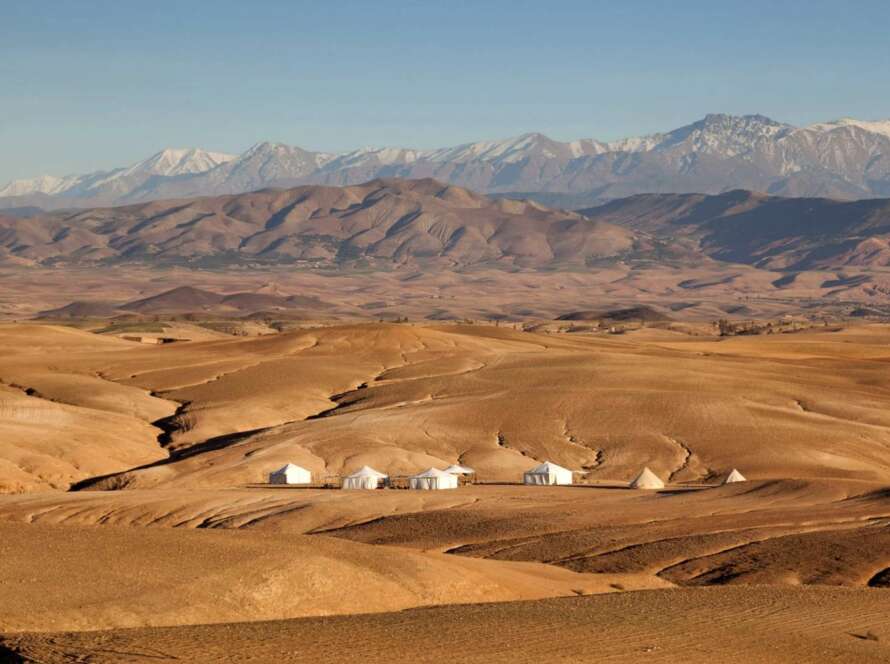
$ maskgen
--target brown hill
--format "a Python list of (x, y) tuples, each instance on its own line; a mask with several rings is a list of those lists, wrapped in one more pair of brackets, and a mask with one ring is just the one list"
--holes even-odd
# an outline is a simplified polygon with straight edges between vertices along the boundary
[(635, 249), (637, 234), (607, 223), (593, 222), (576, 213), (552, 210), (531, 202), (496, 200), (430, 179), (418, 180), (378, 180), (351, 187), (306, 186), (285, 190), (266, 190), (240, 195), (158, 202), (126, 207), (50, 213), (27, 220), (0, 218), (0, 249), (10, 258), (41, 264), (130, 262), (220, 264), (236, 262), (289, 263), (314, 265), (434, 263), (448, 267), (488, 264), (536, 268), (569, 264), (584, 266), (591, 261), (624, 256)]
[[(890, 422), (885, 405), (886, 327), (864, 326), (838, 332), (814, 331), (756, 337), (706, 338), (653, 329), (618, 337), (525, 333), (500, 326), (430, 326), (368, 324), (314, 328), (265, 337), (212, 339), (162, 346), (144, 346), (73, 330), (34, 325), (9, 325), (2, 341), (13, 349), (26, 342), (28, 351), (9, 352), (0, 362), (0, 376), (11, 386), (1, 394), (0, 490), (13, 491), (53, 486), (63, 488), (92, 476), (115, 475), (90, 485), (109, 488), (228, 487), (263, 481), (268, 470), (294, 461), (321, 477), (348, 472), (364, 464), (398, 476), (461, 461), (488, 479), (515, 480), (532, 465), (548, 459), (596, 479), (628, 481), (644, 464), (667, 480), (701, 482), (726, 469), (738, 466), (748, 478), (823, 477), (886, 481), (890, 476), (886, 453)], [(121, 454), (112, 460), (109, 446)]]
[(178, 315), (187, 317), (191, 315), (217, 315), (225, 317), (262, 314), (267, 315), (283, 315), (289, 312), (304, 314), (310, 312), (330, 310), (333, 306), (311, 296), (274, 294), (259, 292), (239, 292), (226, 295), (189, 286), (180, 286), (155, 295), (120, 304), (88, 301), (76, 301), (62, 307), (40, 312), (36, 319), (63, 319), (118, 318), (124, 316), (163, 315)]
[[(712, 196), (700, 194), (656, 194), (635, 196), (574, 213), (547, 208), (533, 202), (491, 198), (430, 179), (414, 180), (379, 179), (355, 187), (305, 186), (284, 190), (270, 189), (246, 194), (147, 203), (133, 206), (47, 213), (25, 219), (0, 215), (0, 265), (84, 265), (134, 263), (210, 267), (241, 263), (254, 267), (282, 264), (304, 267), (353, 268), (387, 270), (399, 265), (439, 271), (481, 267), (534, 270), (573, 270), (619, 264), (676, 269), (701, 268), (705, 260), (745, 264), (772, 270), (827, 270), (845, 267), (882, 267), (890, 264), (890, 200), (880, 199), (846, 202), (822, 198), (781, 198), (740, 190)], [(272, 297), (261, 309), (283, 306)]]
[(110, 318), (118, 315), (122, 313), (119, 307), (111, 303), (88, 301), (74, 301), (67, 305), (53, 309), (41, 311), (36, 317), (40, 319), (65, 319)]
[(142, 313), (156, 313), (176, 311), (195, 311), (223, 302), (224, 296), (208, 291), (188, 286), (181, 286), (157, 295), (120, 305), (120, 309)]
[(874, 199), (849, 202), (823, 198), (782, 198), (738, 190), (715, 196), (696, 194), (639, 195), (580, 211), (588, 218), (617, 225), (673, 242), (687, 242), (712, 258), (722, 261), (751, 264), (762, 268), (782, 270), (832, 269), (846, 266), (879, 267), (890, 265), (890, 199)]
[(636, 321), (649, 322), (664, 322), (672, 320), (670, 317), (654, 308), (646, 305), (640, 305), (632, 307), (603, 311), (584, 310), (571, 312), (559, 316), (556, 320), (569, 321), (591, 321), (596, 320), (622, 322)]

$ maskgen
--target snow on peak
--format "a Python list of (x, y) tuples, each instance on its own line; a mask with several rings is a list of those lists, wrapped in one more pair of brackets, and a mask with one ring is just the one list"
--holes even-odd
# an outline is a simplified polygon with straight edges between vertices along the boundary
[(417, 160), (419, 152), (415, 150), (393, 147), (375, 147), (367, 146), (358, 150), (342, 155), (350, 161), (360, 161), (368, 159), (374, 159), (382, 165), (402, 164), (411, 163)]
[(266, 141), (254, 144), (240, 155), (233, 158), (232, 161), (241, 163), (252, 162), (266, 162), (280, 160), (291, 162), (298, 162), (302, 164), (314, 164), (318, 168), (339, 156), (334, 154), (317, 152), (309, 152), (299, 147), (286, 144)]
[(72, 178), (71, 177), (65, 178), (46, 175), (33, 178), (13, 180), (0, 189), (0, 196), (18, 196), (39, 193), (51, 195), (61, 193), (67, 189)]
[(464, 162), (476, 159), (514, 163), (520, 161), (533, 153), (538, 153), (551, 158), (557, 156), (555, 149), (560, 145), (540, 133), (528, 133), (502, 140), (484, 141), (464, 144), (451, 148), (443, 148), (424, 152), (424, 158), (431, 161), (442, 162), (451, 161)]
[(86, 174), (61, 177), (46, 175), (28, 179), (16, 180), (0, 188), (0, 196), (13, 196), (39, 193), (55, 195), (73, 191), (85, 193), (112, 183), (117, 186), (117, 181), (123, 178), (133, 176), (162, 176), (169, 177), (201, 173), (234, 159), (233, 155), (207, 151), (195, 148), (181, 149), (167, 148), (129, 167), (105, 172), (100, 171)]
[(247, 149), (240, 157), (243, 158), (258, 154), (264, 154), (288, 149), (288, 146), (284, 144), (266, 141), (256, 143)]
[(234, 155), (207, 151), (195, 148), (167, 148), (123, 171), (122, 176), (137, 174), (159, 175), (168, 177), (193, 174), (207, 171), (221, 164), (226, 163), (235, 159)]
[(629, 138), (607, 143), (608, 150), (616, 152), (646, 152), (656, 150), (665, 150), (681, 144), (687, 146), (696, 152), (719, 154), (730, 157), (748, 153), (758, 144), (775, 140), (792, 129), (790, 125), (783, 124), (761, 115), (750, 115), (738, 116), (723, 114), (709, 114), (699, 121), (669, 132)]
[(527, 133), (505, 139), (480, 141), (436, 149), (417, 149), (394, 147), (370, 147), (334, 154), (308, 151), (284, 143), (259, 142), (238, 156), (192, 148), (168, 148), (128, 167), (64, 177), (44, 176), (13, 181), (0, 188), (0, 197), (40, 194), (50, 195), (123, 197), (137, 187), (153, 187), (152, 178), (183, 177), (213, 172), (213, 182), (236, 178), (235, 187), (262, 185), (266, 181), (285, 182), (318, 173), (322, 175), (352, 168), (372, 176), (414, 173), (414, 164), (466, 164), (480, 162), (495, 168), (552, 160), (562, 162), (609, 153), (656, 152), (684, 158), (690, 154), (705, 154), (725, 158), (774, 158), (782, 161), (781, 172), (799, 170), (799, 160), (791, 153), (794, 136), (809, 140), (829, 134), (835, 150), (844, 150), (841, 142), (853, 130), (858, 141), (876, 145), (890, 136), (890, 120), (867, 121), (847, 118), (815, 124), (799, 129), (761, 115), (710, 114), (699, 120), (671, 131), (604, 142), (589, 138), (559, 143), (540, 133)]
[(826, 132), (848, 127), (853, 127), (858, 128), (870, 133), (877, 134), (890, 137), (890, 119), (875, 121), (866, 121), (847, 117), (832, 121), (812, 124), (804, 128), (804, 131)]

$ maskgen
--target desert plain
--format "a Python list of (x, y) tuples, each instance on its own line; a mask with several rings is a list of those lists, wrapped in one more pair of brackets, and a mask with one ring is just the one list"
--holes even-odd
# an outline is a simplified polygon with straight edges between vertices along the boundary
[[(775, 334), (720, 336), (706, 323), (651, 322), (614, 330), (554, 323), (318, 321), (260, 334), (224, 331), (193, 318), (158, 324), (175, 342), (149, 345), (104, 322), (8, 321), (0, 325), (0, 650), (8, 661), (62, 662), (247, 661), (569, 661), (888, 661), (890, 649), (890, 325), (858, 321), (777, 327)], [(334, 489), (342, 476), (366, 464), (397, 478), (456, 462), (476, 469), (476, 482), (448, 491)], [(573, 486), (522, 486), (522, 473), (547, 459), (576, 472)], [(312, 471), (312, 486), (270, 486), (267, 473), (291, 461)], [(646, 465), (667, 484), (662, 491), (631, 490), (627, 483)], [(722, 479), (737, 467), (748, 481), (722, 486)]]

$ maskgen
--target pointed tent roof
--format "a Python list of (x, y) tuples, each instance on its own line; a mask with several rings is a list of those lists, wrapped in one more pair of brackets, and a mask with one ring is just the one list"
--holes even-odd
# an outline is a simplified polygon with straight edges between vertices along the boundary
[(387, 475), (376, 470), (366, 465), (346, 477), (352, 478), (357, 477), (370, 477), (383, 478), (387, 477)]
[(664, 482), (647, 467), (643, 467), (645, 468), (634, 478), (630, 484), (630, 488), (641, 489), (660, 489), (665, 487)]
[(572, 472), (567, 469), (549, 461), (545, 461), (545, 462), (525, 472), (533, 474), (549, 474), (555, 472)]
[(733, 469), (729, 474), (723, 481), (724, 485), (732, 483), (748, 481), (746, 479), (737, 469)]
[(444, 469), (444, 472), (452, 474), (461, 474), (459, 475), (473, 474), (476, 472), (471, 468), (457, 464), (454, 464)]
[(285, 473), (291, 470), (305, 471), (308, 469), (303, 468), (292, 463), (287, 463), (286, 465), (276, 470), (271, 474)]
[(422, 472), (412, 476), (412, 477), (416, 478), (437, 477), (450, 477), (450, 473), (440, 470), (432, 467)]

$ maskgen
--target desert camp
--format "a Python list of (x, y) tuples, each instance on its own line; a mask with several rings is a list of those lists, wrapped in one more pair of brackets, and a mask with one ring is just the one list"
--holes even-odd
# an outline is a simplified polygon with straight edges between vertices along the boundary
[(311, 471), (294, 464), (289, 463), (284, 466), (274, 471), (269, 474), (269, 484), (298, 484), (296, 485), (310, 484), (312, 480)]
[(746, 477), (736, 469), (732, 469), (732, 471), (727, 475), (723, 481), (723, 485), (747, 481)]
[(573, 480), (572, 472), (569, 470), (546, 460), (545, 462), (525, 472), (523, 476), (523, 483), (530, 485), (565, 485), (572, 484)]
[(664, 482), (647, 467), (645, 467), (640, 472), (629, 484), (630, 488), (634, 489), (655, 490), (664, 488)]
[[(475, 477), (475, 471), (459, 464), (453, 464), (442, 469), (431, 467), (418, 473), (406, 476), (391, 476), (365, 466), (339, 480), (337, 486), (343, 489), (365, 489), (406, 488), (414, 490), (430, 490), (453, 489), (469, 484), (486, 484)], [(583, 479), (577, 482), (574, 478), (575, 472), (551, 462), (547, 461), (522, 472), (521, 484), (552, 486), (590, 485), (589, 480)], [(292, 464), (287, 465), (269, 474), (269, 484), (310, 484), (311, 472)], [(644, 490), (660, 490), (666, 487), (665, 483), (646, 466), (628, 484), (628, 488)], [(748, 481), (735, 467), (724, 476), (719, 486)], [(699, 489), (718, 485), (706, 483), (687, 488)]]
[(359, 489), (363, 490), (374, 489), (385, 485), (385, 481), (389, 478), (386, 474), (379, 472), (368, 466), (363, 466), (358, 470), (344, 478), (342, 484), (342, 488), (350, 490)]
[[(85, 652), (72, 638), (142, 639), (140, 629), (169, 628), (175, 653), (201, 637), (195, 625), (226, 624), (238, 635), (260, 620), (301, 621), (322, 615), (351, 620), (360, 614), (405, 620), (413, 607), (444, 604), (458, 622), (467, 620), (466, 606), (501, 601), (509, 621), (536, 620), (547, 601), (580, 601), (584, 635), (610, 612), (611, 593), (637, 603), (642, 616), (668, 592), (674, 601), (701, 602), (719, 615), (739, 617), (738, 605), (761, 611), (762, 601), (734, 585), (768, 587), (790, 615), (813, 615), (810, 590), (827, 582), (852, 593), (884, 587), (886, 495), (890, 471), (876, 452), (883, 444), (882, 385), (868, 383), (883, 375), (886, 333), (882, 328), (798, 334), (793, 343), (740, 336), (721, 341), (665, 337), (661, 330), (628, 337), (574, 337), (484, 326), (331, 325), (273, 335), (145, 346), (59, 325), (0, 325), (0, 343), (18, 350), (0, 357), (4, 473), (0, 525), (9, 532), (0, 579), (14, 593), (0, 593), (4, 644), (45, 654), (46, 632), (73, 652)], [(855, 421), (816, 415), (819, 385), (860, 395)], [(652, 360), (664, 365), (658, 397), (667, 401), (643, 420), (628, 415), (648, 399)], [(806, 368), (807, 383), (793, 384), (804, 409), (788, 401), (788, 361)], [(207, 561), (224, 560), (225, 596), (204, 580)], [(743, 413), (757, 428), (735, 437), (723, 413)], [(784, 431), (782, 458), (770, 457), (775, 443), (754, 433)], [(845, 365), (855, 352), (857, 372), (845, 377), (825, 357)], [(286, 594), (266, 593), (271, 568)], [(120, 577), (133, 594), (151, 599), (136, 603), (120, 593)], [(749, 386), (757, 380), (763, 405), (752, 406)], [(852, 608), (842, 627), (856, 632), (859, 618)], [(594, 378), (606, 370), (622, 377), (612, 385)], [(740, 592), (725, 606), (710, 592)], [(699, 392), (702, 373), (712, 377), (706, 398)], [(574, 394), (571, 400), (549, 387), (556, 382)], [(361, 595), (343, 594), (342, 587), (363, 588)], [(52, 555), (61, 540), (70, 554)], [(637, 614), (617, 609), (616, 620)]]
[(456, 474), (432, 468), (426, 470), (410, 477), (409, 485), (411, 489), (426, 490), (435, 490), (454, 489), (458, 488), (458, 478)]

